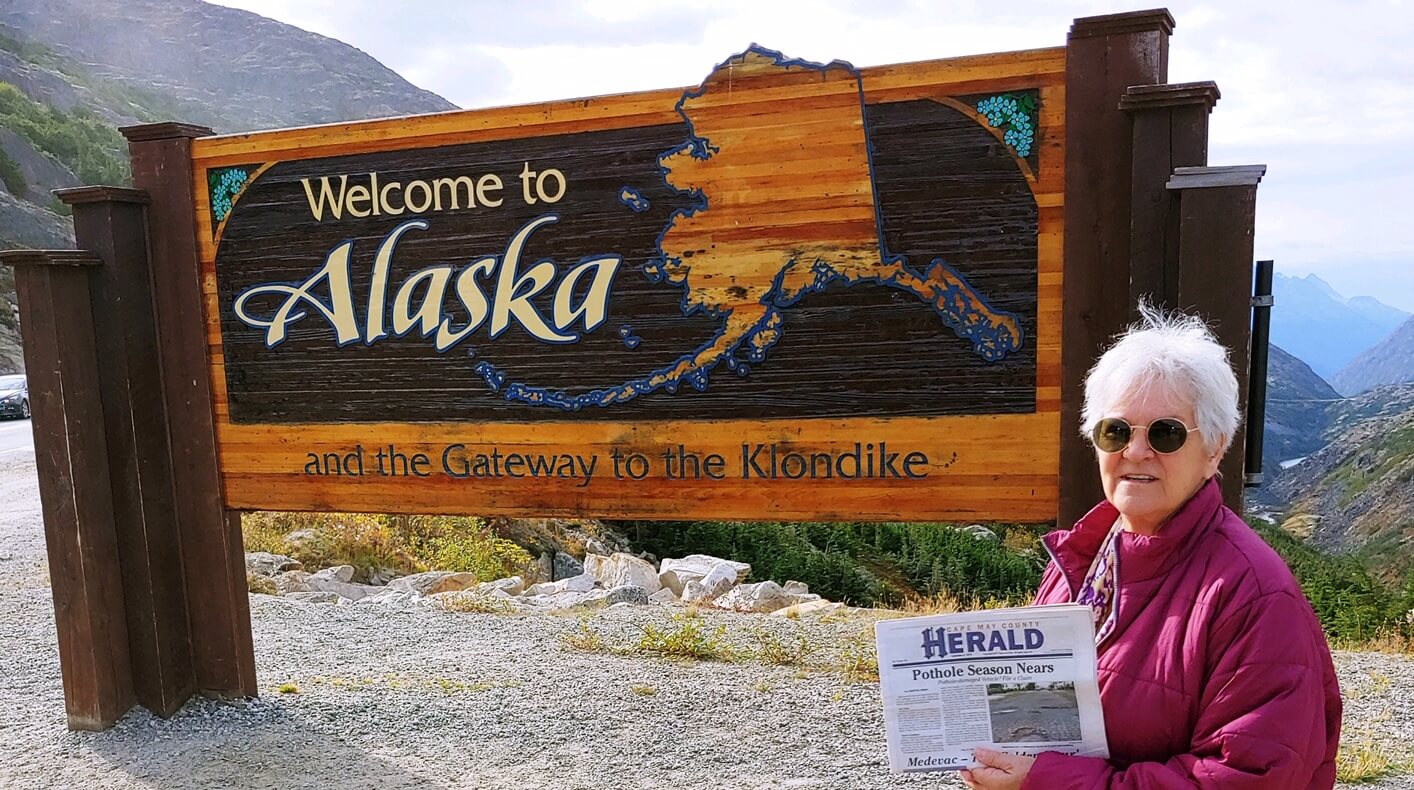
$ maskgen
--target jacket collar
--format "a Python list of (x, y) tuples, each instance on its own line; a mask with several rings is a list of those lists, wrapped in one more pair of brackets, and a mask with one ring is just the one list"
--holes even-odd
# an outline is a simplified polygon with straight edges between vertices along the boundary
[[(1188, 553), (1187, 548), (1211, 529), (1223, 507), (1221, 492), (1216, 478), (1209, 478), (1190, 499), (1163, 524), (1156, 535), (1148, 536), (1123, 532), (1118, 547), (1124, 582), (1140, 582), (1164, 575)], [(1119, 511), (1106, 499), (1093, 508), (1070, 529), (1053, 531), (1043, 537), (1043, 543), (1067, 580), (1073, 599), (1105, 537), (1119, 515)]]

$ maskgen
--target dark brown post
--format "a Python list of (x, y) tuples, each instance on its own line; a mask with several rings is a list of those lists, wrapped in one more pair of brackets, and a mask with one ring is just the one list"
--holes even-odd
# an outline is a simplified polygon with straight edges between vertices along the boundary
[(1166, 185), (1175, 168), (1207, 165), (1208, 118), (1220, 94), (1213, 81), (1183, 84), (1133, 86), (1121, 98), (1120, 108), (1129, 114), (1132, 121), (1133, 157), (1131, 171), (1131, 194), (1129, 307), (1131, 319), (1137, 318), (1136, 304), (1145, 296), (1158, 305), (1176, 306), (1178, 293), (1178, 200)]
[(1166, 9), (1076, 19), (1067, 44), (1064, 280), (1063, 291), (1059, 526), (1068, 527), (1103, 497), (1092, 449), (1078, 434), (1083, 395), (1082, 380), (1108, 339), (1123, 328), (1130, 313), (1129, 286), (1133, 140), (1130, 120), (1118, 105), (1129, 86), (1162, 84), (1167, 78), (1168, 40), (1175, 22)]
[(109, 726), (134, 704), (124, 601), (106, 443), (95, 330), (90, 310), (90, 269), (103, 263), (94, 253), (77, 251), (13, 251), (0, 254), (0, 262), (14, 266), (33, 416), (36, 457), (68, 723), (71, 729), (99, 730)]
[[(1180, 216), (1178, 306), (1203, 316), (1213, 328), (1219, 340), (1232, 351), (1231, 359), (1238, 376), (1240, 404), (1245, 413), (1249, 371), (1255, 204), (1257, 186), (1266, 169), (1264, 165), (1178, 168), (1167, 186), (1178, 194)], [(1245, 431), (1239, 430), (1220, 466), (1224, 498), (1229, 507), (1241, 514), (1243, 506), (1244, 486)]]
[(208, 128), (174, 123), (160, 123), (120, 129), (129, 141), (134, 184), (154, 197), (148, 213), (151, 267), (164, 392), (171, 429), (172, 471), (178, 524), (186, 581), (192, 650), (197, 688), (205, 692), (230, 697), (254, 696), (257, 691), (248, 598), (238, 514), (225, 510), (216, 444), (212, 391), (210, 387), (203, 291), (199, 273), (190, 140), (213, 133)]
[(145, 209), (150, 200), (144, 191), (109, 187), (82, 187), (55, 192), (61, 200), (73, 207), (77, 246), (95, 253), (104, 264), (92, 270), (92, 308), (118, 544), (134, 689), (139, 703), (161, 716), (172, 715), (195, 690), (179, 539), (176, 526), (166, 412), (161, 384), (148, 257)]

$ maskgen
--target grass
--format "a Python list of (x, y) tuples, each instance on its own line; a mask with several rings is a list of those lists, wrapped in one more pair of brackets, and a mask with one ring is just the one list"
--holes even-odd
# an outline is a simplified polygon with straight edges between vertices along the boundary
[(1405, 772), (1405, 767), (1371, 739), (1367, 737), (1357, 742), (1343, 742), (1336, 757), (1337, 781), (1358, 784), (1373, 782), (1385, 777)]
[(640, 626), (643, 633), (636, 647), (637, 651), (656, 654), (668, 658), (713, 661), (730, 661), (736, 659), (736, 651), (725, 641), (726, 629), (721, 625), (711, 629), (706, 627), (702, 618), (679, 613), (672, 616), (672, 625), (660, 628), (651, 624)]
[(286, 682), (281, 684), (277, 688), (277, 692), (281, 694), (300, 694), (300, 687), (295, 682)]
[(653, 686), (641, 684), (635, 684), (630, 686), (630, 690), (636, 695), (645, 697), (655, 695), (657, 692)]
[(468, 591), (461, 591), (436, 598), (437, 606), (444, 611), (459, 613), (498, 614), (511, 614), (516, 613), (515, 605), (506, 600), (489, 595)]
[(494, 533), (482, 518), (446, 516), (402, 516), (338, 513), (253, 512), (242, 515), (242, 528), (245, 551), (265, 551), (292, 557), (312, 569), (348, 564), (355, 568), (355, 581), (365, 581), (387, 568), (402, 576), (430, 569), (474, 573), (481, 582), (530, 572), (535, 562), (524, 548)]
[(279, 595), (279, 591), (276, 585), (270, 578), (256, 574), (246, 573), (248, 592), (252, 593), (268, 595)]
[(879, 682), (879, 670), (873, 628), (867, 628), (848, 638), (840, 650), (837, 669), (848, 680), (855, 682)]
[(812, 643), (803, 629), (797, 628), (791, 635), (783, 637), (778, 636), (761, 625), (756, 625), (752, 632), (756, 645), (753, 656), (762, 663), (784, 666), (806, 666), (810, 657), (818, 651), (818, 646)]
[(579, 623), (577, 630), (562, 637), (562, 641), (567, 647), (584, 652), (609, 652), (607, 644), (600, 634), (591, 628), (588, 621), (582, 619)]

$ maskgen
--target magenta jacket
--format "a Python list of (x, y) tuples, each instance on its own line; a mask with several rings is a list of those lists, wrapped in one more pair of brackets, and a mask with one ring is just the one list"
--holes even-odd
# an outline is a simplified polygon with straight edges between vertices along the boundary
[[(1223, 502), (1217, 482), (1211, 479), (1153, 536), (1120, 534), (1118, 612), (1114, 633), (1099, 647), (1097, 672), (1111, 759), (1067, 756), (1052, 752), (1039, 754), (1022, 790), (1125, 788), (1201, 788), (1294, 790), (1333, 787), (1342, 705), (1330, 653), (1317, 619), (1283, 560)], [(1084, 516), (1072, 530), (1053, 531), (1043, 539), (1052, 556), (1035, 599), (1037, 604), (1071, 602), (1118, 511), (1106, 501)]]

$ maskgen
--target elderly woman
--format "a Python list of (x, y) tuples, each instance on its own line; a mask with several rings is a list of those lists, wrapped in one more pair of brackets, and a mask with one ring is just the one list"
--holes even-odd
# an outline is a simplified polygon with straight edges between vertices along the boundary
[(1333, 787), (1342, 706), (1329, 650), (1313, 612), (1285, 563), (1223, 502), (1216, 477), (1218, 465), (1239, 426), (1238, 387), (1225, 350), (1197, 317), (1160, 313), (1141, 304), (1142, 318), (1099, 359), (1086, 379), (1083, 430), (1095, 445), (1105, 498), (1073, 527), (1044, 537), (1051, 556), (1035, 604), (1075, 602), (1090, 605), (1095, 621), (1099, 685), (1110, 753), (1109, 759), (1045, 752), (1033, 758), (985, 749), (976, 750), (977, 767), (961, 773), (969, 788), (1059, 790), (1067, 788), (1215, 788), (1291, 790)]

